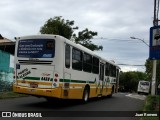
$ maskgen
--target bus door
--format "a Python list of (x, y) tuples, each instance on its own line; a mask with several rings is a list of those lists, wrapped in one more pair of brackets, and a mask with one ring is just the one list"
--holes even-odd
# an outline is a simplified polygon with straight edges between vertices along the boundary
[(66, 44), (64, 44), (64, 49), (65, 47), (64, 51), (65, 55), (64, 59), (65, 57), (65, 63), (63, 67), (64, 68), (63, 73), (63, 89), (62, 93), (63, 91), (62, 96), (63, 94), (62, 99), (64, 96), (64, 98), (68, 97), (70, 85), (71, 79), (71, 74), (69, 70), (67, 69), (70, 68), (71, 62), (71, 49), (70, 45)]
[(71, 74), (70, 74), (66, 72), (64, 73), (64, 77), (63, 81), (64, 79), (63, 84), (63, 97), (68, 97), (70, 85), (71, 78)]
[(102, 94), (104, 85), (104, 64), (102, 63), (100, 63), (100, 71), (99, 78), (100, 82), (99, 80), (100, 84), (100, 94)]
[(116, 94), (118, 92), (119, 82), (119, 69), (116, 69), (116, 90), (115, 88), (116, 92), (115, 90)]

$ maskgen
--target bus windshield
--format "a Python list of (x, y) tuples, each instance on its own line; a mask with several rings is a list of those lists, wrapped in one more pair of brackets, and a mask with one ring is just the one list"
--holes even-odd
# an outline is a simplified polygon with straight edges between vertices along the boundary
[(55, 54), (55, 40), (53, 39), (27, 39), (23, 40), (20, 40), (18, 43), (17, 53), (17, 57), (32, 58), (53, 58)]
[(149, 82), (140, 82), (141, 85), (149, 86)]

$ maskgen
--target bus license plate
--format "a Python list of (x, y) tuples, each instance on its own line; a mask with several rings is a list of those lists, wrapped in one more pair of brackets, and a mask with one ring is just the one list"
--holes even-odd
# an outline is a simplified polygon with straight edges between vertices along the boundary
[(37, 88), (38, 86), (38, 84), (36, 83), (30, 83), (30, 87), (33, 88)]
[(36, 90), (34, 89), (28, 89), (29, 92), (36, 92)]

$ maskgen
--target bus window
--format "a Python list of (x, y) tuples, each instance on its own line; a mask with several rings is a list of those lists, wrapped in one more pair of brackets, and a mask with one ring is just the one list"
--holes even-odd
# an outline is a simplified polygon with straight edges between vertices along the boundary
[(110, 76), (112, 77), (116, 77), (116, 67), (112, 65), (110, 65)]
[(149, 86), (149, 82), (140, 82), (140, 84), (145, 86)]
[(86, 72), (91, 72), (92, 68), (92, 56), (86, 53), (84, 53), (83, 58), (83, 70)]
[(76, 70), (82, 70), (82, 52), (79, 50), (75, 48), (73, 48), (72, 53), (72, 68)]
[(95, 57), (93, 57), (93, 62), (92, 66), (93, 64), (92, 71), (93, 73), (98, 74), (99, 74), (99, 59)]
[(65, 64), (66, 68), (70, 68), (70, 47), (71, 46), (67, 45), (65, 47)]
[(105, 70), (105, 75), (108, 76), (110, 75), (110, 70), (109, 72), (110, 68), (110, 64), (108, 63), (106, 63)]
[(116, 66), (113, 66), (113, 77), (116, 77)]
[(18, 43), (17, 57), (30, 58), (53, 58), (55, 54), (55, 40), (53, 39), (27, 39), (25, 40), (20, 40)]
[(46, 44), (46, 50), (52, 50), (54, 48), (54, 44), (53, 41), (47, 41)]
[(99, 79), (103, 81), (104, 79), (104, 64), (100, 63), (100, 74)]

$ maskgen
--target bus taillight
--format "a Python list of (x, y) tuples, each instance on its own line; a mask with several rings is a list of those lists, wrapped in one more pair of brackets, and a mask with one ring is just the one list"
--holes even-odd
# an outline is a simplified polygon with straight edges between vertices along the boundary
[(59, 81), (55, 78), (54, 81), (55, 82)]
[(60, 86), (59, 85), (59, 75), (56, 71), (54, 74), (53, 86), (56, 87)]
[(56, 72), (55, 77), (58, 77), (58, 74)]

